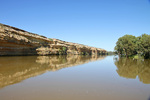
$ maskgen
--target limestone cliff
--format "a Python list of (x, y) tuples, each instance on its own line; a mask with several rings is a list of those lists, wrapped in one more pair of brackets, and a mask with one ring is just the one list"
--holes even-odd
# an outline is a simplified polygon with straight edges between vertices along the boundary
[(28, 32), (17, 28), (2, 24), (0, 24), (0, 56), (11, 55), (43, 55), (60, 54), (79, 54), (83, 55), (87, 54), (92, 55), (92, 54), (96, 55), (101, 54), (106, 54), (106, 50), (98, 48), (86, 46), (81, 44), (74, 43), (63, 41), (56, 39), (49, 39), (43, 36), (38, 35), (33, 33)]

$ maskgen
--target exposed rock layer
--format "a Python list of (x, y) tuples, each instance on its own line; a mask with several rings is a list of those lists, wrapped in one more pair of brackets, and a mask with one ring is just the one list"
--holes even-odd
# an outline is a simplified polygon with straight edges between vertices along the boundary
[(86, 46), (81, 44), (74, 43), (62, 41), (57, 39), (49, 39), (43, 36), (42, 36), (25, 31), (17, 28), (2, 24), (0, 24), (0, 56), (11, 55), (42, 55), (59, 54), (83, 54), (81, 55), (87, 54), (91, 55), (92, 54), (96, 55), (101, 54), (106, 54), (106, 50), (98, 48)]

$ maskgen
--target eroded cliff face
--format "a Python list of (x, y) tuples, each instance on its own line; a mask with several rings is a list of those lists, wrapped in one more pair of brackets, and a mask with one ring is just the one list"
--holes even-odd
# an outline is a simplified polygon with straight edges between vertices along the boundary
[(100, 54), (102, 55), (106, 54), (106, 50), (98, 48), (86, 46), (81, 44), (74, 43), (63, 41), (56, 39), (49, 39), (43, 36), (38, 35), (33, 33), (28, 32), (17, 28), (2, 24), (0, 24), (0, 56), (11, 55), (49, 55), (56, 54), (60, 55), (65, 54), (89, 55), (96, 55)]
[(36, 34), (30, 33), (26, 31), (9, 26), (1, 24), (0, 25), (0, 55), (36, 55), (39, 53), (35, 50), (38, 48), (43, 47), (47, 47), (48, 49), (50, 43), (49, 39), (43, 36), (38, 35)]

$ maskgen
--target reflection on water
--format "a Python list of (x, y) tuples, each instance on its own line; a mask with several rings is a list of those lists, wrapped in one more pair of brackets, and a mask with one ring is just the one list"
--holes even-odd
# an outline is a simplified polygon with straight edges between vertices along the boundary
[[(149, 100), (150, 94), (149, 73), (149, 69), (150, 65), (148, 60), (143, 61), (127, 59), (120, 59), (114, 63), (113, 60), (113, 56), (101, 57), (91, 56), (93, 57), (87, 56), (39, 56), (23, 57), (0, 57), (0, 100), (94, 100), (136, 100)], [(135, 79), (126, 79), (119, 76), (130, 78), (137, 78)], [(146, 82), (148, 84), (142, 84)], [(138, 80), (137, 75), (139, 78)], [(116, 71), (117, 68), (117, 73)]]
[(150, 84), (150, 60), (136, 60), (124, 58), (120, 58), (120, 59), (115, 61), (115, 65), (116, 65), (118, 69), (117, 68), (117, 73), (122, 77), (135, 79), (138, 75), (139, 80), (145, 84)]
[(73, 56), (34, 56), (24, 57), (26, 56), (20, 57), (0, 57), (0, 88), (13, 84), (21, 82), (21, 81), (31, 77), (39, 75), (44, 73), (48, 71), (56, 71), (63, 68), (68, 67), (69, 67), (82, 64), (87, 63), (91, 61), (100, 60), (105, 58), (105, 56), (79, 56), (75, 55)]

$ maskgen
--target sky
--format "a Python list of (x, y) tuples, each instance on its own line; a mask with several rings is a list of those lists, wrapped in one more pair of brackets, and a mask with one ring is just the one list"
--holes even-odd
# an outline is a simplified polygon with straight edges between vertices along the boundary
[(0, 0), (0, 23), (12, 26), (34, 33), (45, 36), (49, 38), (55, 38), (66, 41), (71, 42), (78, 43), (99, 48), (102, 48), (108, 51), (113, 51), (117, 41), (119, 37), (121, 37), (127, 34), (133, 35), (135, 36), (139, 36), (144, 33), (150, 34), (150, 0)]

